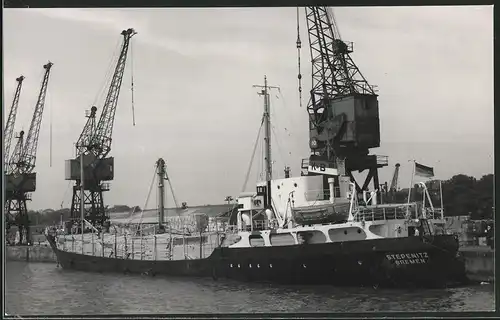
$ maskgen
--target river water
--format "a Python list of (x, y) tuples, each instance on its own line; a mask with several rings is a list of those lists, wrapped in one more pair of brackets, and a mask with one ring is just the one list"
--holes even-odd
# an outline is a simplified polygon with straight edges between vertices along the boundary
[(494, 286), (490, 284), (448, 289), (416, 290), (408, 290), (361, 288), (336, 288), (328, 286), (305, 287), (246, 283), (222, 280), (152, 277), (136, 275), (98, 274), (63, 270), (50, 263), (7, 262), (5, 274), (6, 291), (5, 304), (7, 313), (13, 315), (100, 315), (105, 314), (210, 313), (310, 312), (329, 312), (426, 311), (494, 311)]

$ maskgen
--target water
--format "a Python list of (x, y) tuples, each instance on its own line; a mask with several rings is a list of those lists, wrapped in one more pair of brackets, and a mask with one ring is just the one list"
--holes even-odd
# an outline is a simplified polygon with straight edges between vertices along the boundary
[(152, 277), (135, 275), (97, 274), (63, 270), (50, 263), (6, 262), (6, 310), (8, 314), (25, 315), (76, 315), (180, 313), (221, 313), (298, 312), (356, 312), (397, 311), (494, 311), (494, 285), (479, 285), (462, 288), (423, 290), (412, 291), (408, 290), (361, 288), (336, 288), (328, 286), (305, 287), (244, 283), (224, 280)]

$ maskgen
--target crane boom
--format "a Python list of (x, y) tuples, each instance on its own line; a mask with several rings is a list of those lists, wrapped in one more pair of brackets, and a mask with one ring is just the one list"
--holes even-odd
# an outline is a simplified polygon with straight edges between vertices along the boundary
[[(353, 51), (352, 44), (342, 40), (331, 9), (327, 7), (307, 7), (305, 8), (312, 67), (312, 87), (307, 107), (309, 118), (309, 126), (311, 155), (307, 161), (302, 161), (302, 169), (307, 169), (309, 174), (323, 174), (323, 184), (328, 185), (327, 175), (317, 171), (315, 168), (323, 166), (337, 170), (339, 176), (347, 176), (355, 183), (357, 191), (366, 190), (372, 180), (375, 189), (379, 189), (378, 174), (378, 169), (388, 164), (387, 157), (375, 155), (370, 155), (370, 149), (380, 147), (380, 129), (378, 99), (373, 86), (368, 83), (350, 56)], [(356, 171), (361, 172), (368, 169), (369, 171), (362, 188), (358, 185), (352, 173)]]
[(112, 132), (118, 100), (131, 39), (136, 33), (134, 29), (130, 28), (122, 31), (123, 41), (116, 65), (111, 79), (110, 86), (105, 99), (99, 121), (96, 121), (96, 115), (97, 107), (93, 106), (90, 113), (86, 115), (88, 119), (76, 143), (76, 157), (66, 161), (66, 180), (74, 180), (71, 210), (71, 220), (80, 220), (82, 216), (93, 225), (105, 226), (109, 219), (103, 199), (103, 192), (109, 191), (109, 185), (103, 181), (112, 181), (114, 177), (114, 157), (106, 157), (111, 150)]
[(76, 144), (77, 151), (77, 155), (84, 153), (87, 148), (91, 145), (91, 141), (92, 137), (95, 132), (96, 123), (95, 122), (95, 117), (97, 109), (97, 107), (93, 106), (90, 111), (90, 113), (87, 117), (88, 119)]
[[(91, 149), (96, 158), (104, 158), (111, 151), (112, 132), (117, 105), (125, 68), (128, 50), (130, 44), (130, 40), (136, 33), (134, 29), (130, 28), (122, 31), (123, 43), (116, 67), (111, 82), (110, 87), (105, 100), (100, 118), (96, 126), (95, 131), (90, 140), (92, 141), (92, 146), (96, 147)], [(82, 135), (86, 134), (82, 131)]]
[(32, 119), (28, 133), (24, 143), (22, 154), (21, 165), (17, 167), (25, 173), (31, 173), (35, 167), (36, 161), (36, 155), (40, 131), (46, 96), (51, 67), (54, 65), (50, 61), (44, 65), (45, 72)]
[(4, 140), (5, 146), (4, 163), (5, 173), (9, 172), (8, 171), (9, 165), (10, 148), (13, 136), (14, 129), (15, 123), (19, 102), (22, 85), (23, 81), (25, 77), (21, 75), (20, 77), (16, 78), (17, 85), (12, 104), (6, 125), (4, 129)]
[(312, 66), (312, 87), (310, 99), (307, 107), (310, 115), (312, 124), (316, 125), (325, 120), (327, 116), (327, 112), (323, 112), (326, 107), (325, 101), (358, 93), (375, 95), (372, 85), (370, 86), (349, 55), (352, 51), (352, 44), (345, 43), (340, 38), (333, 16), (328, 7), (306, 7), (306, 19), (310, 46), (310, 50)]
[(395, 168), (391, 182), (389, 190), (392, 192), (393, 192), (397, 191), (398, 187), (398, 178), (400, 165), (398, 162), (395, 166)]
[(7, 174), (16, 173), (18, 172), (17, 168), (21, 162), (24, 143), (24, 131), (20, 131), (18, 136), (17, 138), (17, 142), (15, 146), (11, 156), (8, 162), (8, 167)]

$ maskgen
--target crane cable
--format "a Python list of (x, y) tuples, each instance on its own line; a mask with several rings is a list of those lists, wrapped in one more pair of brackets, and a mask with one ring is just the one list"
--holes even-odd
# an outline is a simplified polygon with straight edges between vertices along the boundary
[(134, 73), (133, 60), (134, 62), (133, 55), (132, 42), (129, 44), (130, 48), (130, 58), (131, 78), (131, 102), (132, 112), (133, 126), (135, 126), (135, 118), (134, 99)]
[(120, 45), (121, 40), (119, 38), (117, 41), (113, 52), (108, 63), (108, 67), (105, 74), (100, 86), (93, 101), (92, 105), (96, 105), (96, 104), (102, 97), (107, 86), (108, 88), (112, 78), (112, 74), (113, 70), (116, 65), (116, 58), (118, 54), (118, 50)]
[(297, 15), (296, 19), (297, 27), (297, 36), (296, 45), (297, 49), (298, 65), (298, 82), (299, 102), (299, 106), (302, 107), (302, 84), (301, 79), (302, 81), (301, 68), (301, 59), (300, 61), (301, 53), (301, 45), (300, 32), (299, 11), (299, 7), (297, 7)]
[(49, 102), (49, 133), (49, 167), (52, 167), (53, 145), (53, 115), (52, 110), (53, 106), (52, 101), (52, 97), (50, 94), (50, 92), (47, 92), (48, 99), (47, 99)]

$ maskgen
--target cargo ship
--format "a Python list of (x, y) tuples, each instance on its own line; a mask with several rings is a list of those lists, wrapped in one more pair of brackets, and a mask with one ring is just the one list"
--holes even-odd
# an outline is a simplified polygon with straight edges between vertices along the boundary
[[(325, 50), (313, 50), (313, 86), (309, 108), (311, 157), (302, 160), (302, 173), (294, 177), (286, 167), (284, 178), (273, 178), (271, 154), (270, 86), (265, 82), (260, 93), (264, 99), (264, 110), (261, 125), (264, 129), (264, 144), (265, 180), (257, 183), (255, 191), (239, 194), (234, 208), (225, 219), (210, 218), (204, 215), (164, 218), (164, 195), (165, 165), (161, 158), (156, 165), (159, 192), (158, 223), (154, 225), (104, 226), (89, 225), (89, 232), (69, 235), (47, 230), (46, 236), (62, 268), (93, 272), (117, 272), (156, 275), (225, 278), (245, 281), (310, 284), (328, 284), (341, 286), (438, 287), (467, 283), (465, 264), (459, 253), (457, 237), (439, 232), (435, 225), (444, 224), (443, 209), (434, 207), (425, 184), (421, 183), (424, 192), (421, 201), (410, 201), (410, 195), (405, 203), (381, 203), (377, 170), (387, 164), (387, 160), (369, 154), (369, 149), (378, 147), (380, 143), (379, 117), (377, 96), (349, 57), (352, 48), (334, 35), (331, 18), (326, 7), (306, 7), (311, 47), (318, 46)], [(350, 172), (370, 170), (363, 188), (359, 186)], [(415, 163), (415, 169), (427, 177), (432, 169)], [(374, 188), (370, 193), (366, 187), (373, 177)], [(315, 35), (313, 31), (329, 33), (329, 37)], [(335, 84), (326, 83), (336, 76)], [(354, 75), (361, 76), (361, 80), (353, 79)], [(326, 58), (335, 61), (326, 64)], [(300, 49), (299, 37), (296, 46)]]
[[(422, 201), (384, 204), (378, 203), (377, 191), (357, 193), (355, 183), (334, 168), (316, 171), (310, 166), (310, 173), (290, 177), (289, 169), (285, 170), (285, 178), (268, 180), (257, 183), (255, 191), (240, 194), (228, 218), (210, 218), (206, 215), (163, 217), (166, 171), (164, 159), (158, 159), (156, 167), (160, 200), (158, 204), (158, 223), (154, 225), (109, 225), (105, 228), (97, 228), (89, 223), (86, 232), (78, 234), (58, 234), (47, 229), (47, 238), (62, 268), (93, 272), (117, 272), (156, 275), (225, 278), (246, 281), (311, 284), (329, 284), (343, 286), (429, 287), (446, 286), (466, 283), (465, 265), (458, 250), (458, 237), (437, 232), (434, 226), (444, 223), (443, 209), (434, 207), (425, 184), (421, 183), (424, 192)], [(262, 125), (270, 127), (269, 104), (265, 102)], [(271, 153), (265, 154), (266, 167), (270, 168)], [(266, 135), (263, 141), (269, 145), (271, 138)], [(266, 84), (263, 94), (268, 95)]]
[[(454, 235), (434, 234), (432, 221), (441, 219), (441, 209), (424, 207), (418, 202), (399, 204), (376, 204), (376, 197), (360, 202), (357, 198), (353, 183), (346, 184), (344, 190), (334, 189), (331, 182), (329, 196), (324, 200), (324, 192), (311, 192), (311, 186), (321, 184), (321, 176), (299, 176), (269, 181), (270, 189), (263, 183), (257, 185), (257, 192), (241, 194), (237, 200), (236, 225), (231, 226), (219, 220), (200, 215), (191, 220), (191, 225), (185, 221), (171, 219), (150, 227), (110, 227), (110, 233), (94, 228), (93, 232), (68, 236), (47, 230), (47, 238), (62, 268), (93, 272), (116, 272), (158, 275), (227, 278), (248, 281), (288, 283), (376, 286), (422, 286), (429, 287), (453, 285), (466, 282), (465, 267), (458, 250), (458, 240)], [(184, 230), (195, 224), (200, 234), (186, 234)], [(274, 205), (267, 205), (270, 199)]]

